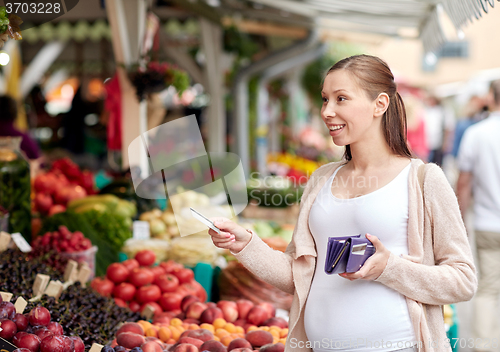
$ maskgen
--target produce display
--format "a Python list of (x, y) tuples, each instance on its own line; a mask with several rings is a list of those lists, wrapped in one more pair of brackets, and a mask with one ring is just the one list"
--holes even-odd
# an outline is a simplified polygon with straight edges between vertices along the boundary
[(194, 272), (180, 264), (173, 261), (162, 262), (157, 266), (152, 266), (156, 260), (154, 252), (149, 250), (138, 251), (133, 259), (129, 259), (121, 263), (114, 263), (109, 266), (105, 278), (95, 278), (91, 283), (91, 287), (103, 296), (113, 297), (117, 305), (128, 308), (134, 312), (143, 312), (148, 305), (157, 314), (167, 311), (180, 312), (180, 305), (183, 298), (187, 295), (192, 294), (202, 301), (206, 301), (207, 295), (203, 287), (194, 280)]
[[(105, 344), (112, 339), (116, 332), (119, 323), (129, 320), (137, 321), (141, 316), (137, 313), (132, 312), (128, 309), (117, 306), (111, 298), (104, 297), (97, 293), (90, 287), (83, 287), (77, 282), (66, 289), (58, 299), (44, 295), (37, 302), (28, 302), (26, 310), (31, 310), (38, 306), (45, 307), (50, 313), (53, 321), (59, 323), (66, 335), (78, 335), (83, 341), (87, 352), (93, 343)], [(50, 267), (45, 257), (31, 257), (17, 250), (9, 249), (1, 253), (0, 270), (0, 292), (9, 292), (13, 294), (12, 301), (16, 301), (21, 296), (27, 300), (33, 296), (32, 287), (37, 273), (42, 273), (48, 275), (54, 280), (64, 280), (61, 272)], [(55, 263), (61, 263), (57, 259)], [(0, 319), (2, 319), (1, 310)]]
[(78, 335), (68, 336), (64, 335), (64, 330), (61, 324), (51, 320), (51, 315), (48, 309), (40, 306), (33, 308), (30, 312), (25, 315), (16, 312), (14, 304), (10, 302), (3, 302), (0, 297), (0, 337), (12, 343), (20, 349), (26, 349), (31, 352), (84, 352), (85, 347), (83, 341)]
[(95, 210), (91, 210), (83, 213), (64, 212), (56, 214), (44, 220), (40, 233), (53, 232), (58, 230), (60, 226), (65, 226), (69, 231), (74, 232), (79, 231), (87, 238), (98, 248), (95, 271), (97, 276), (105, 275), (107, 267), (114, 262), (118, 261), (121, 248), (126, 240), (132, 236), (131, 230), (127, 225), (121, 216), (109, 216), (108, 213), (102, 213)]
[(256, 349), (263, 352), (283, 352), (288, 332), (288, 324), (286, 320), (275, 316), (275, 309), (273, 305), (266, 303), (256, 305), (247, 300), (210, 302), (204, 303), (194, 296), (188, 295), (181, 302), (182, 312), (174, 317), (169, 312), (156, 315), (152, 323), (142, 320), (136, 323), (128, 322), (119, 328), (116, 334), (116, 339), (104, 351), (119, 351), (123, 348), (141, 350), (145, 352), (154, 351), (200, 352), (204, 351), (227, 352), (232, 351), (243, 352), (252, 351)]
[(153, 209), (140, 215), (139, 220), (149, 222), (150, 228), (151, 237), (160, 239), (164, 239), (168, 240), (172, 238), (180, 235), (177, 225), (176, 219), (171, 209), (168, 209), (162, 212), (160, 209)]
[(89, 196), (69, 202), (67, 209), (76, 213), (82, 213), (94, 210), (103, 213), (109, 213), (113, 216), (119, 216), (123, 218), (131, 225), (131, 218), (135, 217), (137, 212), (136, 206), (131, 202), (121, 199), (114, 195), (109, 194), (107, 195), (97, 195)]

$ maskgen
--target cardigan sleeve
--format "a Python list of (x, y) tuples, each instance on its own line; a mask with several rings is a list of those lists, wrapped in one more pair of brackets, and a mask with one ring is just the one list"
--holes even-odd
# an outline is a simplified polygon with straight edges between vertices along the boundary
[[(295, 252), (294, 241), (291, 241), (285, 252), (278, 251), (271, 248), (252, 231), (252, 237), (249, 243), (238, 253), (232, 253), (236, 258), (240, 262), (252, 273), (264, 281), (288, 293), (293, 294), (295, 290), (295, 286), (293, 278), (292, 268), (292, 264)], [(305, 188), (301, 199), (306, 199), (315, 182), (313, 173)], [(304, 202), (300, 202), (299, 218), (303, 208)], [(297, 226), (295, 226), (293, 236), (296, 236)]]
[(448, 304), (470, 300), (473, 296), (477, 288), (477, 277), (472, 255), (465, 228), (460, 213), (457, 199), (454, 192), (441, 169), (437, 165), (429, 164), (424, 181), (425, 215), (430, 221), (430, 225), (427, 220), (424, 229), (433, 229), (433, 246), (435, 265), (428, 265), (417, 263), (391, 253), (386, 267), (383, 272), (376, 280), (411, 299), (425, 304), (436, 305)]

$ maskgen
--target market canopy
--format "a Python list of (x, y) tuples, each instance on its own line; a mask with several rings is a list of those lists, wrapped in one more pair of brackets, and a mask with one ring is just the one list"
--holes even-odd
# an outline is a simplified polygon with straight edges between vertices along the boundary
[[(426, 52), (433, 51), (439, 48), (446, 40), (441, 21), (443, 12), (446, 13), (457, 30), (462, 28), (474, 19), (478, 19), (488, 12), (489, 8), (494, 6), (495, 0), (383, 0), (377, 1), (367, 0), (251, 0), (254, 4), (279, 9), (282, 16), (287, 16), (287, 13), (306, 17), (311, 19), (313, 24), (320, 27), (342, 30), (365, 32), (394, 36), (405, 36), (405, 29), (412, 29), (416, 30), (417, 35), (422, 41)], [(234, 3), (234, 1), (221, 0), (225, 3)]]

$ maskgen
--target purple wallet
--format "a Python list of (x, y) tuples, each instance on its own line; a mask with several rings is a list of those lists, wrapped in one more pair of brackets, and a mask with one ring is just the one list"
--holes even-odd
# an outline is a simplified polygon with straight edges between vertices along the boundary
[(358, 271), (368, 258), (375, 253), (375, 249), (372, 243), (367, 239), (358, 234), (353, 236), (341, 237), (329, 237), (327, 247), (325, 266), (325, 272), (328, 274), (350, 273)]

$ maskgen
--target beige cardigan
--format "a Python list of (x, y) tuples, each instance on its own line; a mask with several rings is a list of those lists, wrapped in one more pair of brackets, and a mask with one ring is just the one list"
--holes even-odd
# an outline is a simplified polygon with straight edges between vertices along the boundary
[[(419, 352), (442, 351), (452, 351), (446, 339), (441, 305), (471, 300), (477, 288), (477, 279), (471, 251), (456, 197), (443, 172), (436, 164), (427, 165), (424, 181), (424, 198), (422, 194), (417, 175), (418, 167), (424, 162), (413, 158), (409, 178), (408, 255), (397, 256), (391, 253), (386, 267), (383, 272), (376, 280), (406, 296), (410, 317), (415, 330), (415, 335), (420, 342)], [(315, 270), (316, 260), (316, 246), (308, 225), (308, 220), (311, 207), (318, 193), (326, 181), (343, 162), (325, 164), (315, 171), (308, 182), (300, 203), (300, 210), (292, 239), (285, 253), (273, 250), (254, 234), (246, 247), (234, 256), (253, 273), (265, 281), (294, 296), (290, 313), (289, 330), (286, 347), (286, 351), (312, 351), (308, 348), (298, 348), (298, 342), (306, 343), (307, 339), (304, 326), (304, 309)]]

